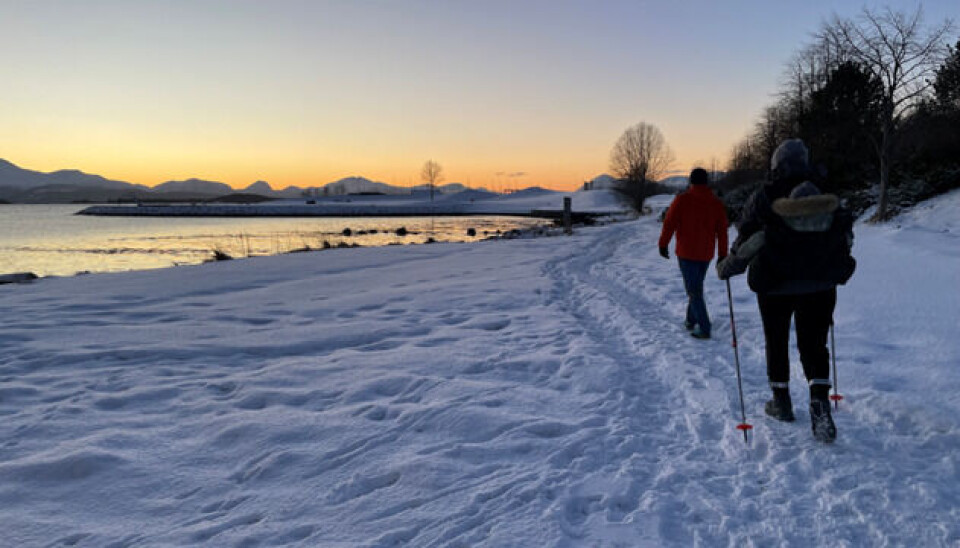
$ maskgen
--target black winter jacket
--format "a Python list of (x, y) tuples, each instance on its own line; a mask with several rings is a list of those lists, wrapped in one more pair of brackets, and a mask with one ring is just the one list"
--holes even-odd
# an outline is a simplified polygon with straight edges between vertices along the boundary
[(802, 294), (826, 290), (847, 282), (857, 265), (851, 254), (853, 238), (853, 219), (849, 212), (840, 206), (836, 196), (830, 195), (769, 199), (774, 187), (768, 185), (753, 195), (744, 208), (738, 235), (727, 261), (718, 265), (718, 274), (724, 279), (741, 272), (749, 266), (748, 283), (754, 292), (768, 294)]

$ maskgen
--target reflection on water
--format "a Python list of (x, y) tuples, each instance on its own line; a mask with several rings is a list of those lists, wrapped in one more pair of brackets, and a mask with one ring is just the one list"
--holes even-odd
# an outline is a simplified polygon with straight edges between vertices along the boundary
[[(40, 276), (160, 268), (185, 264), (197, 264), (210, 259), (216, 250), (235, 257), (270, 255), (343, 244), (367, 246), (422, 243), (431, 238), (437, 241), (475, 241), (497, 233), (544, 224), (542, 220), (514, 217), (501, 217), (289, 218), (220, 218), (94, 217), (73, 215), (85, 206), (59, 205), (2, 205), (0, 209), (0, 273), (33, 272)], [(401, 227), (406, 228), (406, 234), (397, 234)], [(468, 236), (471, 227), (477, 234)]]

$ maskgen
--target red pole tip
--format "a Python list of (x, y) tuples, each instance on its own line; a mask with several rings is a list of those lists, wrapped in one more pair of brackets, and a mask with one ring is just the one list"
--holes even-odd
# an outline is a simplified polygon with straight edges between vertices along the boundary
[(742, 424), (738, 424), (736, 428), (739, 430), (750, 430), (753, 428), (752, 425), (745, 423), (740, 423)]

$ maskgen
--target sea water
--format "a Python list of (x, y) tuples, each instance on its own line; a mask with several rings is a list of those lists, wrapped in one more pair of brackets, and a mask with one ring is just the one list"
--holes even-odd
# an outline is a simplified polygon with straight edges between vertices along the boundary
[(418, 217), (381, 217), (295, 218), (111, 217), (75, 216), (85, 205), (0, 205), (0, 273), (31, 272), (41, 276), (148, 269), (200, 263), (211, 259), (216, 251), (235, 258), (278, 254), (301, 250), (343, 245), (375, 246), (424, 243), (430, 239), (437, 241), (475, 241), (515, 229), (528, 228), (544, 224), (544, 220), (509, 216)]

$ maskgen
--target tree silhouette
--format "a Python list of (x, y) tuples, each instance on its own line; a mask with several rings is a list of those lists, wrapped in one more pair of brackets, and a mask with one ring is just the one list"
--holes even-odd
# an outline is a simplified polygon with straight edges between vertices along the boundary
[(945, 111), (960, 112), (960, 40), (955, 47), (948, 47), (949, 54), (944, 62), (936, 72), (936, 76), (933, 84), (937, 106)]
[(663, 135), (655, 125), (641, 122), (624, 131), (612, 150), (610, 164), (612, 173), (622, 181), (620, 190), (630, 197), (637, 211), (641, 213), (644, 200), (650, 192), (649, 182), (660, 179), (673, 162), (674, 156)]
[(428, 185), (430, 193), (430, 200), (434, 201), (434, 194), (435, 186), (443, 180), (442, 170), (443, 170), (442, 166), (438, 163), (432, 160), (428, 160), (424, 164), (421, 171), (421, 179)]
[(943, 39), (952, 26), (949, 20), (929, 30), (922, 25), (922, 10), (919, 6), (913, 13), (896, 12), (888, 8), (879, 11), (864, 8), (859, 19), (834, 17), (819, 33), (819, 39), (835, 44), (881, 83), (882, 91), (880, 114), (880, 135), (875, 148), (879, 163), (880, 189), (876, 220), (885, 220), (888, 214), (888, 194), (894, 147), (903, 120), (921, 101), (932, 85), (932, 76), (944, 58), (946, 51)]
[(854, 61), (844, 62), (830, 74), (825, 85), (813, 93), (800, 119), (800, 135), (813, 153), (814, 161), (826, 168), (828, 176), (823, 183), (822, 190), (831, 192), (859, 187), (871, 169), (875, 167), (874, 151), (880, 136), (880, 114), (882, 106), (882, 87), (878, 79)]

